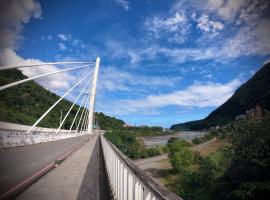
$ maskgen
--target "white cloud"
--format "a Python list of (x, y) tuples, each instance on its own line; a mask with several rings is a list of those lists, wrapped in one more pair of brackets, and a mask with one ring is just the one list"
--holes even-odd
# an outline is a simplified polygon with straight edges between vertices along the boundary
[(263, 14), (264, 11), (268, 8), (269, 8), (269, 1), (261, 0), (194, 0), (193, 2), (189, 3), (189, 7), (191, 4), (191, 7), (195, 8), (198, 10), (206, 12), (209, 14), (214, 15), (221, 18), (223, 20), (228, 23), (234, 23), (237, 25), (239, 25), (245, 22), (248, 24), (256, 22)]
[(198, 24), (197, 23), (197, 27), (203, 31), (204, 32), (213, 36), (217, 35), (218, 33), (219, 35), (219, 31), (221, 31), (224, 27), (223, 23), (222, 23), (218, 21), (214, 21), (210, 20), (208, 15), (204, 14), (202, 16), (197, 19), (196, 20)]
[(249, 2), (244, 6), (242, 8), (239, 12), (240, 14), (236, 22), (237, 26), (238, 25), (242, 24), (246, 22), (247, 23), (253, 23), (261, 17), (264, 11), (265, 10), (266, 10), (270, 3), (268, 2), (270, 1), (258, 0), (254, 0)]
[(204, 9), (216, 14), (224, 19), (224, 20), (229, 21), (233, 21), (238, 13), (241, 7), (242, 7), (248, 3), (248, 0), (209, 0), (207, 1), (201, 1), (201, 4), (197, 4), (198, 8), (200, 6)]
[(140, 52), (142, 57), (144, 57), (152, 60), (162, 56), (163, 57), (168, 58), (169, 62), (172, 63), (183, 63), (187, 61), (187, 60), (191, 61), (195, 61), (208, 59), (212, 59), (217, 57), (216, 53), (214, 48), (206, 48), (208, 49), (200, 48), (173, 48), (163, 47), (155, 45), (146, 49), (144, 49)]
[(160, 108), (168, 106), (174, 106), (197, 107), (201, 107), (218, 106), (225, 102), (229, 98), (231, 97), (235, 90), (241, 83), (239, 79), (235, 79), (225, 84), (215, 83), (212, 82), (203, 84), (202, 83), (196, 84), (189, 86), (185, 89), (166, 94), (158, 95), (150, 95), (142, 99), (132, 100), (125, 100), (119, 101), (116, 105), (120, 112), (127, 113), (131, 113), (133, 112), (138, 113)]
[(189, 26), (188, 21), (184, 13), (175, 12), (174, 15), (170, 16), (171, 17), (154, 16), (146, 19), (144, 23), (145, 28), (151, 35), (157, 39), (165, 37), (169, 42), (174, 42), (181, 43), (185, 42), (189, 30)]
[(36, 18), (40, 18), (41, 16), (41, 9), (40, 4), (32, 0), (19, 0), (21, 1), (14, 0), (11, 0), (7, 1), (0, 1), (0, 39), (0, 50), (3, 49), (8, 48), (12, 48), (12, 49), (17, 47), (18, 42), (22, 37), (19, 35), (21, 31), (23, 26), (21, 25), (28, 23), (31, 17)]
[[(70, 81), (74, 81), (75, 77), (72, 76), (68, 73), (63, 72), (58, 74), (48, 76), (43, 78), (37, 79), (35, 81), (46, 88), (54, 91), (57, 89), (66, 89), (70, 87)], [(17, 55), (13, 50), (8, 48), (3, 51), (0, 52), (0, 57), (1, 65), (25, 65), (30, 64), (45, 63), (38, 59), (25, 59)], [(25, 75), (30, 77), (47, 73), (53, 72), (59, 70), (58, 68), (52, 65), (45, 65), (47, 66), (37, 67), (21, 68), (21, 70)]]
[(219, 52), (223, 54), (223, 56), (230, 58), (235, 58), (240, 56), (255, 55), (269, 55), (270, 53), (270, 19), (266, 19), (268, 20), (263, 20), (259, 21), (253, 26), (244, 27), (240, 29), (239, 30), (236, 35), (226, 40), (225, 44), (224, 44)]
[(109, 55), (113, 58), (119, 59), (123, 58), (127, 58), (132, 66), (136, 66), (142, 59), (140, 55), (140, 51), (138, 50), (133, 49), (126, 46), (121, 42), (120, 42), (113, 40), (107, 40), (105, 43), (106, 48), (109, 53)]
[(47, 38), (50, 42), (52, 40), (52, 36), (50, 35), (48, 35)]
[(57, 37), (63, 41), (70, 41), (71, 39), (71, 35), (69, 34), (61, 34), (63, 33), (57, 35)]
[[(235, 34), (229, 37), (214, 42), (207, 46), (203, 46), (196, 48), (171, 48), (163, 46), (155, 45), (141, 49), (136, 51), (139, 56), (143, 59), (153, 60), (162, 57), (168, 58), (169, 62), (174, 63), (183, 63), (187, 61), (196, 61), (203, 60), (212, 59), (220, 61), (224, 60), (233, 59), (243, 56), (266, 55), (270, 55), (270, 19), (263, 19), (258, 21), (252, 25), (240, 27)], [(213, 25), (209, 30), (208, 27), (200, 26), (206, 30), (215, 33)]]
[(101, 69), (100, 74), (100, 83), (98, 87), (102, 90), (111, 91), (126, 91), (128, 92), (133, 91), (133, 92), (144, 89), (143, 90), (157, 87), (162, 86), (172, 87), (176, 85), (181, 79), (181, 77), (175, 77), (157, 76), (159, 77), (153, 76), (147, 76), (139, 74), (133, 74), (126, 71), (120, 70), (116, 68), (110, 67), (105, 68)]
[(52, 36), (50, 35), (46, 35), (48, 36), (41, 36), (41, 40), (45, 41), (48, 40), (46, 41), (51, 41), (52, 40)]
[(130, 3), (126, 0), (114, 0), (114, 2), (120, 6), (125, 10), (126, 10), (126, 11), (130, 9), (129, 4)]
[(58, 43), (58, 46), (61, 51), (63, 51), (67, 50), (67, 47), (62, 43)]

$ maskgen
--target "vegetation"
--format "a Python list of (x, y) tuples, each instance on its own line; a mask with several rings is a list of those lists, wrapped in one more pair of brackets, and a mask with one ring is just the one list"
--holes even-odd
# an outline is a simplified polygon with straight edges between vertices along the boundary
[(216, 131), (217, 137), (226, 138), (231, 144), (221, 149), (216, 152), (206, 156), (201, 156), (200, 154), (192, 152), (184, 141), (171, 140), (168, 144), (169, 157), (173, 168), (173, 172), (177, 178), (172, 181), (173, 191), (184, 199), (207, 199), (230, 200), (267, 199), (270, 194), (270, 174), (269, 176), (270, 162), (269, 158), (270, 152), (270, 115), (268, 112), (262, 120), (255, 121), (253, 120), (244, 120), (233, 123), (229, 127)]
[(95, 113), (95, 117), (98, 122), (100, 129), (105, 130), (119, 130), (123, 129), (124, 124), (125, 124), (123, 120), (117, 119), (115, 117), (111, 117), (107, 116), (101, 112), (97, 112), (99, 113)]
[[(29, 82), (16, 86), (0, 92), (0, 120), (2, 121), (27, 125), (31, 125), (49, 108), (57, 101), (60, 97), (53, 93), (33, 81), (29, 81)], [(131, 158), (141, 158), (163, 154), (166, 150), (166, 147), (155, 147), (147, 149), (144, 146), (136, 137), (147, 136), (162, 135), (170, 133), (163, 132), (162, 127), (149, 127), (145, 126), (141, 127), (124, 127), (125, 122), (114, 117), (107, 116), (101, 112), (95, 113), (95, 118), (98, 122), (100, 129), (106, 130), (109, 132), (105, 135), (124, 153)], [(40, 122), (39, 127), (58, 128), (61, 114), (62, 110), (64, 116), (72, 104), (69, 100), (64, 99)], [(27, 78), (20, 70), (15, 69), (13, 70), (2, 71), (0, 74), (0, 85), (4, 85), (13, 82)], [(62, 128), (69, 129), (76, 114), (80, 106), (75, 105)], [(79, 118), (78, 117), (75, 123), (77, 125)], [(81, 112), (80, 110), (79, 116), (80, 116)]]
[[(32, 125), (47, 109), (57, 101), (60, 97), (53, 93), (47, 90), (33, 81), (29, 81), (29, 82), (16, 86), (0, 92), (0, 120), (8, 122), (28, 125)], [(69, 100), (64, 99), (40, 122), (39, 126), (52, 128), (56, 128), (59, 126), (59, 122), (61, 114), (61, 109), (64, 115), (72, 104)], [(124, 122), (113, 117), (106, 116), (102, 113), (96, 113), (96, 118), (98, 119), (99, 125), (101, 128), (106, 130), (122, 128), (124, 123)], [(22, 72), (16, 69), (14, 70), (0, 71), (0, 85), (4, 85), (9, 83), (27, 78)], [(68, 129), (71, 125), (74, 118), (79, 107), (78, 105), (75, 105), (65, 123), (63, 128)], [(75, 123), (78, 123), (79, 117)]]
[(158, 146), (156, 147), (152, 147), (147, 149), (142, 142), (141, 142), (137, 139), (136, 135), (138, 135), (141, 133), (135, 133), (130, 131), (122, 130), (112, 130), (110, 131), (106, 131), (105, 136), (108, 139), (121, 151), (127, 156), (133, 159), (144, 158), (163, 154), (167, 152), (167, 148), (165, 147)]
[(211, 131), (211, 132), (201, 137), (197, 137), (193, 139), (192, 138), (192, 143), (195, 145), (203, 143), (212, 139), (217, 136), (217, 132), (215, 131)]
[(226, 102), (211, 113), (204, 119), (178, 124), (171, 126), (172, 130), (198, 130), (207, 129), (216, 126), (225, 125), (233, 121), (237, 115), (244, 114), (248, 110), (255, 107), (258, 103), (263, 109), (270, 110), (270, 63), (267, 63), (248, 81), (236, 90), (235, 94), (230, 98)]

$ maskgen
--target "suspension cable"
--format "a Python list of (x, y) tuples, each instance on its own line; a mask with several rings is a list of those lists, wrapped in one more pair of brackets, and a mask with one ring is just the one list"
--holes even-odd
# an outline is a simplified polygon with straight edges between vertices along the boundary
[(91, 75), (91, 72), (89, 73), (81, 79), (75, 84), (74, 84), (72, 88), (71, 88), (57, 101), (39, 118), (32, 126), (27, 132), (28, 133), (30, 133), (43, 118), (58, 104), (62, 99), (66, 96), (75, 88), (84, 80), (89, 76)]
[(82, 108), (82, 104), (83, 104), (86, 98), (86, 94), (83, 98), (83, 100), (81, 102), (79, 109), (77, 111), (72, 123), (70, 129), (69, 128), (69, 133), (70, 133), (72, 128), (79, 113), (81, 108)]
[(79, 126), (80, 128), (82, 118), (84, 115), (86, 104), (89, 100), (89, 96), (90, 96), (89, 94), (86, 98), (86, 101), (84, 103), (84, 107), (83, 105), (82, 111), (78, 124), (76, 128), (76, 134), (78, 132)]
[(87, 98), (87, 101), (85, 102), (82, 118), (82, 122), (81, 120), (82, 123), (78, 125), (80, 125), (78, 129), (80, 134), (82, 131), (85, 120), (85, 119), (87, 112), (87, 105), (89, 101), (90, 95), (90, 93)]
[(85, 125), (89, 111), (89, 107), (88, 109), (86, 105), (85, 112), (85, 113), (83, 121), (81, 128), (81, 131), (79, 132), (83, 132), (85, 127)]
[(0, 71), (12, 69), (18, 68), (29, 67), (33, 67), (42, 66), (53, 65), (68, 64), (95, 64), (95, 62), (50, 62), (48, 63), (40, 63), (36, 64), (20, 65), (16, 65), (4, 66), (0, 67)]
[[(56, 132), (56, 134), (58, 133), (62, 126), (65, 122), (66, 119), (74, 106), (80, 97), (87, 87), (88, 86), (90, 85), (91, 81), (91, 79), (89, 79), (82, 90), (79, 94), (74, 102), (66, 114), (64, 118), (58, 128)], [(93, 74), (93, 69), (92, 72)]]
[(81, 65), (83, 66), (79, 66), (71, 68), (61, 70), (57, 71), (44, 74), (35, 76), (34, 77), (30, 77), (22, 80), (11, 83), (5, 85), (0, 87), (0, 91), (1, 91), (8, 88), (24, 83), (32, 80), (47, 76), (62, 72), (68, 71), (81, 68), (89, 67), (89, 65)]

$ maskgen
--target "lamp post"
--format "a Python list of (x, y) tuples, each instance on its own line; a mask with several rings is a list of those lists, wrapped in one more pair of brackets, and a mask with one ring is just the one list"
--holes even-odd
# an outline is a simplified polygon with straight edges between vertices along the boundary
[(60, 126), (62, 122), (63, 112), (64, 110), (68, 110), (66, 109), (61, 109), (60, 122)]

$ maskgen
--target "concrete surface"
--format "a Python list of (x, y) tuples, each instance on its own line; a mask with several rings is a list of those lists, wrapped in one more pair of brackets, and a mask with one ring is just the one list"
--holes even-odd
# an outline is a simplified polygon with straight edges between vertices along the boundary
[(77, 146), (85, 142), (90, 136), (88, 135), (79, 137), (66, 139), (57, 141), (39, 144), (13, 148), (9, 149), (0, 150), (0, 195), (4, 193), (46, 166), (73, 149)]
[(159, 165), (159, 161), (163, 160), (167, 158), (168, 158), (168, 154), (163, 154), (165, 155), (161, 155), (148, 158), (137, 160), (134, 161), (136, 165), (140, 167), (140, 168), (144, 170), (152, 168), (156, 168), (157, 169), (161, 168), (160, 163)]
[(99, 138), (96, 135), (91, 141), (87, 143), (56, 168), (40, 179), (22, 193), (15, 199), (24, 200), (60, 200), (91, 199), (95, 200), (102, 199), (110, 199), (105, 173), (104, 164), (101, 151)]
[(2, 122), (0, 120), (0, 149), (8, 148), (13, 147), (22, 146), (41, 143), (54, 141), (80, 136), (86, 134), (84, 133), (75, 133), (75, 131), (72, 131), (68, 134), (69, 130), (67, 130), (61, 129), (57, 135), (56, 133), (57, 129), (44, 128), (40, 127), (36, 127), (31, 133), (27, 133), (31, 126)]

